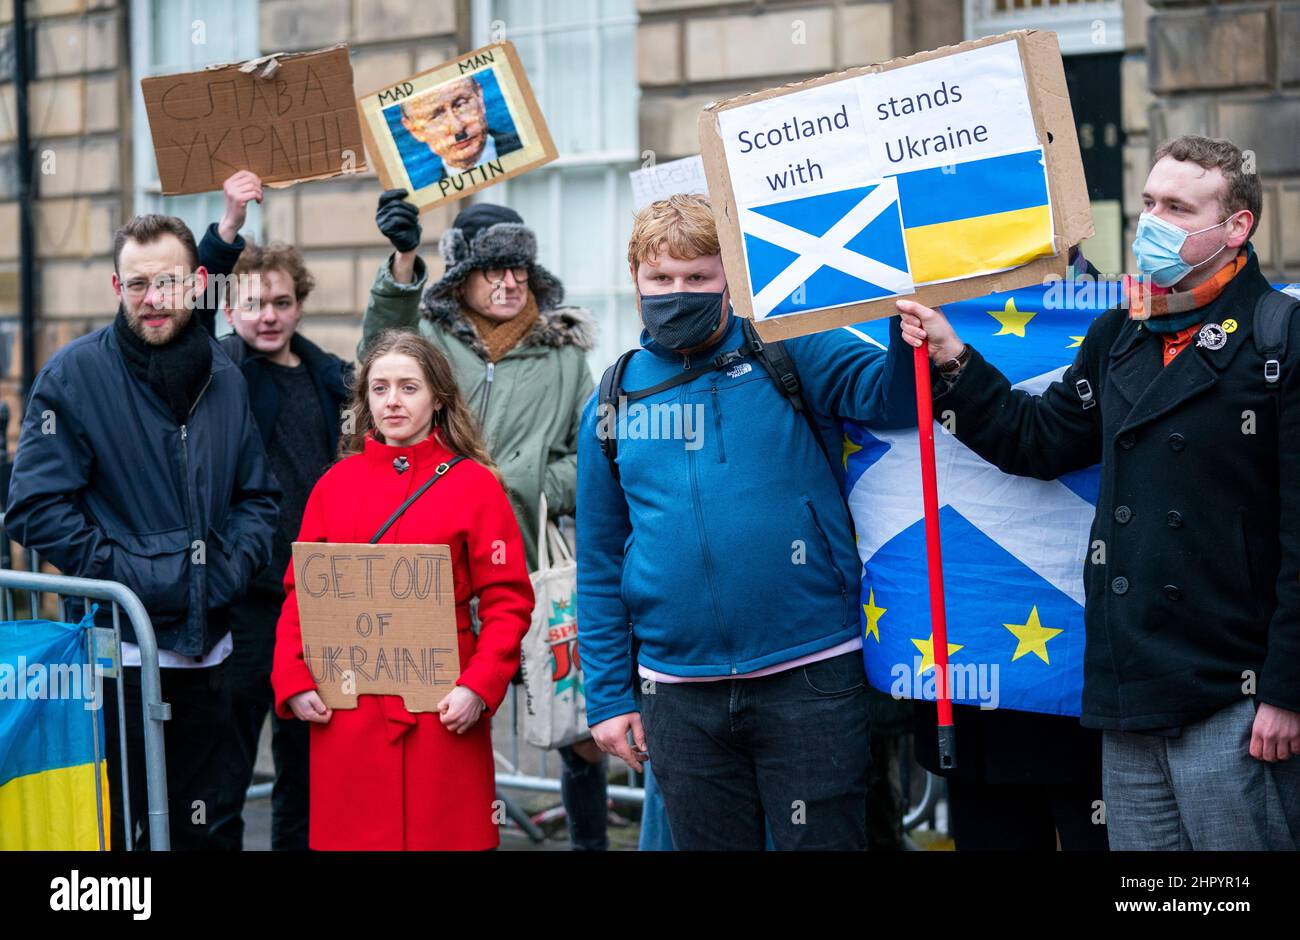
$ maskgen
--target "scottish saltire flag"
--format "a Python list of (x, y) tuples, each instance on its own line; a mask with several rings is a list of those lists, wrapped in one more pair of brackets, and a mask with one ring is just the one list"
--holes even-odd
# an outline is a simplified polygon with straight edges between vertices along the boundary
[(914, 283), (923, 284), (966, 278), (1008, 269), (1054, 253), (1052, 218), (1042, 149), (1031, 150), (898, 174), (896, 178), (902, 211), (904, 234)]
[(760, 318), (842, 305), (913, 292), (904, 238), (898, 186), (893, 179), (884, 179), (864, 186), (739, 209), (755, 317)]
[(1030, 150), (891, 175), (862, 186), (738, 209), (755, 316), (760, 319), (913, 293), (916, 285), (966, 278), (1005, 270), (1053, 253), (1053, 225), (1042, 149)]
[(106, 764), (94, 762), (93, 734), (97, 731), (103, 755), (104, 725), (95, 683), (95, 671), (87, 665), (87, 619), (82, 627), (44, 620), (0, 623), (0, 850), (98, 850), (99, 844), (95, 778), (99, 774), (106, 847), (109, 810)]
[[(952, 698), (956, 702), (1073, 716), (1080, 714), (1084, 641), (1082, 579), (1100, 472), (1095, 466), (1049, 482), (1002, 474), (936, 425), (936, 452)], [(917, 430), (880, 431), (845, 423), (843, 445), (846, 495), (855, 522), (862, 565), (861, 602), (865, 666), (872, 686), (900, 697), (934, 699), (935, 679)], [(943, 306), (959, 335), (1000, 369), (1014, 386), (1037, 394), (1058, 377), (1072, 361), (1091, 321), (1108, 307), (1101, 291), (1066, 293), (1060, 289), (1029, 288)], [(887, 344), (888, 320), (877, 320), (856, 328), (865, 338)], [(943, 423), (942, 399), (934, 405), (936, 422)]]

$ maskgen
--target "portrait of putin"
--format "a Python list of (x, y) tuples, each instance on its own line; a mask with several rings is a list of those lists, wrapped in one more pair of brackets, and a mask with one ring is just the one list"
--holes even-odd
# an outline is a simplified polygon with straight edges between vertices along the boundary
[(440, 86), (401, 104), (401, 124), (413, 138), (423, 143), (441, 159), (444, 175), (460, 173), (495, 159), (521, 147), (519, 138), (512, 128), (498, 131), (489, 126), (483, 88), (474, 77), (468, 76)]

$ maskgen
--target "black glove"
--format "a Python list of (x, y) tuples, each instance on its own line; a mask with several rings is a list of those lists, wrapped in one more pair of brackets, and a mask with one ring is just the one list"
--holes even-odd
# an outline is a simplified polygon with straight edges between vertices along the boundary
[(405, 252), (413, 250), (420, 244), (421, 234), (418, 208), (404, 200), (407, 195), (407, 190), (403, 189), (386, 190), (379, 198), (376, 216), (376, 221), (380, 231), (398, 251)]

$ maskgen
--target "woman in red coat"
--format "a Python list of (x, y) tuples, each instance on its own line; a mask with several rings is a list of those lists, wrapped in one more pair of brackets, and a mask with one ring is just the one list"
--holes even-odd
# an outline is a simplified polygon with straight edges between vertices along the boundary
[[(468, 458), (455, 464), (390, 527), (379, 543), (450, 545), (453, 569), (461, 672), (455, 688), (440, 701), (437, 712), (410, 713), (397, 695), (359, 695), (355, 709), (326, 709), (304, 657), (292, 564), (285, 575), (286, 596), (278, 626), (272, 681), (278, 715), (311, 721), (309, 845), (318, 850), (484, 850), (499, 845), (489, 716), (501, 702), (519, 663), (521, 641), (529, 626), (534, 601), (519, 527), (445, 358), (427, 341), (413, 333), (388, 331), (375, 339), (360, 370), (352, 404), (358, 430), (340, 449), (345, 456), (320, 478), (308, 500), (298, 540), (365, 544), (405, 500), (456, 454)], [(479, 634), (471, 632), (470, 600), (478, 597)]]

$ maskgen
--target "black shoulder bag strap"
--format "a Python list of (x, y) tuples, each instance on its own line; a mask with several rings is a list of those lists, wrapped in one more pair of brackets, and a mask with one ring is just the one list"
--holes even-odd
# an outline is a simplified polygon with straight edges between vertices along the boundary
[(434, 473), (425, 483), (405, 500), (392, 515), (380, 528), (368, 542), (375, 544), (415, 501), (419, 499), (430, 487), (440, 479), (454, 466), (465, 458), (461, 456), (455, 456), (450, 460), (439, 464)]
[(1290, 317), (1300, 305), (1300, 299), (1271, 288), (1258, 299), (1254, 314), (1254, 338), (1256, 347), (1264, 361), (1264, 378), (1268, 387), (1276, 387), (1281, 375), (1281, 365), (1286, 355), (1288, 342)]

